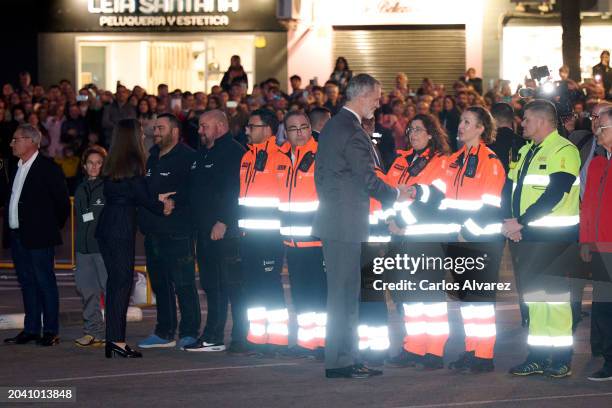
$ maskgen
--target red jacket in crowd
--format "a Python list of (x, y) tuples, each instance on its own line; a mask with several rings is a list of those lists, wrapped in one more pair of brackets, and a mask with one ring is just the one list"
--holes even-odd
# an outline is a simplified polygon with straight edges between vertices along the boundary
[(607, 157), (605, 150), (599, 148), (597, 153), (589, 165), (585, 192), (583, 198), (580, 215), (580, 242), (587, 243), (595, 243), (592, 249), (601, 252), (612, 252), (612, 158)]

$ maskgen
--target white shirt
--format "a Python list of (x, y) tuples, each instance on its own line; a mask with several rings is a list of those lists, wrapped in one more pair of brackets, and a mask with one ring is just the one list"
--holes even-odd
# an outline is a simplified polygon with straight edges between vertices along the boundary
[(18, 169), (13, 184), (9, 207), (9, 225), (11, 229), (19, 229), (18, 206), (20, 197), (26, 178), (33, 163), (38, 155), (38, 151), (36, 151), (25, 164), (21, 159), (18, 163)]
[(349, 108), (345, 106), (343, 106), (343, 109), (345, 109), (353, 114), (358, 120), (361, 125), (362, 122), (362, 118), (355, 112)]

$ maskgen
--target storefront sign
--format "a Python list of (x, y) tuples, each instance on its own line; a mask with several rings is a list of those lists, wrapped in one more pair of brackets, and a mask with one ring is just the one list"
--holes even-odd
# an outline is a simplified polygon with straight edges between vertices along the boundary
[(55, 0), (50, 7), (49, 14), (50, 18), (45, 22), (45, 31), (170, 31), (281, 31), (282, 27), (276, 19), (275, 12), (276, 0)]

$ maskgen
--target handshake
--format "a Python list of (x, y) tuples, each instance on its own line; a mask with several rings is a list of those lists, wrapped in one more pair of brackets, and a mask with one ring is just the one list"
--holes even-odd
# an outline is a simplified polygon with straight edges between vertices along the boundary
[(165, 216), (169, 216), (175, 208), (175, 204), (174, 200), (169, 197), (177, 193), (175, 192), (169, 192), (167, 193), (159, 194), (158, 197), (159, 201), (161, 201), (164, 205), (163, 213)]

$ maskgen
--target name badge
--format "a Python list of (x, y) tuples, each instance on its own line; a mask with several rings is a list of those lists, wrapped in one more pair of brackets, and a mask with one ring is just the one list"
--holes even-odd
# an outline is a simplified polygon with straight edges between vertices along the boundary
[(83, 222), (90, 222), (94, 220), (94, 216), (93, 212), (88, 212), (90, 213), (83, 214), (82, 217), (83, 218)]

